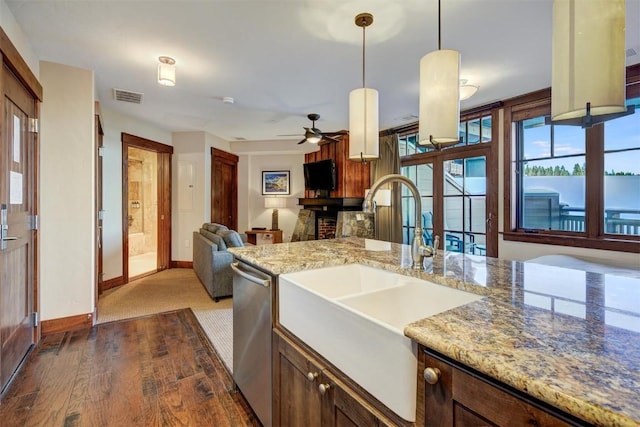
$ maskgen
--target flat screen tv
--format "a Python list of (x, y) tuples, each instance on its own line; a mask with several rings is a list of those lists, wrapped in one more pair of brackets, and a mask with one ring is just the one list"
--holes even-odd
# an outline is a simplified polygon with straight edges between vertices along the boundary
[(335, 163), (333, 159), (327, 159), (325, 160), (303, 164), (304, 171), (305, 189), (317, 191), (317, 190), (326, 191), (335, 190), (337, 181)]

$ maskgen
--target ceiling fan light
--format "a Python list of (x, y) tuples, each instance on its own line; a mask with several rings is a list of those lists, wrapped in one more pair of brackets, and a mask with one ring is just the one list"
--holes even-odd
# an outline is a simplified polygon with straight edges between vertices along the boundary
[(314, 144), (318, 144), (321, 140), (322, 138), (321, 136), (316, 134), (313, 134), (306, 137), (307, 142)]
[[(553, 10), (551, 118), (553, 122), (567, 120), (566, 124), (580, 124), (584, 127), (588, 127), (591, 120), (590, 116), (604, 116), (609, 114), (625, 112), (625, 0), (594, 0), (586, 1), (564, 0), (554, 0)], [(586, 112), (588, 103), (590, 112)]]
[(175, 60), (172, 58), (164, 56), (159, 57), (158, 72), (158, 84), (165, 86), (175, 86), (176, 80)]
[(350, 92), (349, 101), (349, 159), (354, 160), (370, 160), (379, 158), (379, 143), (378, 91), (370, 88), (358, 88)]
[(460, 90), (459, 72), (460, 68), (460, 55), (458, 51), (452, 50), (437, 50), (426, 54), (420, 61), (419, 123), (419, 144), (438, 146), (450, 145), (459, 142)]

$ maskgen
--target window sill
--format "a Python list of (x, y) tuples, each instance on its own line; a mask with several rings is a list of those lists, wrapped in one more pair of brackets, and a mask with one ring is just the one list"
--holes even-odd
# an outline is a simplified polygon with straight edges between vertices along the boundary
[(533, 243), (564, 246), (579, 247), (591, 249), (596, 249), (635, 253), (640, 253), (640, 240), (635, 237), (614, 238), (608, 237), (598, 238), (594, 238), (572, 235), (561, 235), (549, 233), (542, 230), (534, 232), (514, 231), (506, 231), (502, 233), (504, 241), (516, 241), (528, 243)]

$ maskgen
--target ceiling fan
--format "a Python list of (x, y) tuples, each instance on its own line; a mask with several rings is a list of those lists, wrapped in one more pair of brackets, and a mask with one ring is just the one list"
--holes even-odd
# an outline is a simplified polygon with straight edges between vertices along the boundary
[[(298, 144), (303, 144), (301, 143), (308, 142), (314, 144), (321, 144), (324, 142), (338, 142), (335, 136), (345, 135), (349, 132), (342, 130), (344, 131), (330, 132), (323, 132), (319, 129), (315, 127), (315, 122), (320, 118), (319, 114), (312, 113), (307, 115), (308, 119), (312, 121), (312, 127), (304, 127), (305, 130), (304, 137)], [(280, 135), (283, 136), (289, 136), (287, 135)]]

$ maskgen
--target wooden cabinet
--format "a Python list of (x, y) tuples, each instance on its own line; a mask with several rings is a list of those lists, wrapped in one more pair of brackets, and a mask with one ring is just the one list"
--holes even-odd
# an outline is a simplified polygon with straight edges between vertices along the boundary
[[(486, 379), (452, 365), (439, 356), (419, 345), (419, 354), (418, 413), (417, 417), (419, 425), (440, 427), (457, 426), (540, 426), (561, 427), (583, 424), (549, 407), (543, 408), (544, 405), (497, 384), (492, 384)], [(430, 384), (424, 377), (428, 377), (435, 384)]]
[(274, 341), (273, 392), (273, 425), (290, 426), (327, 426), (392, 426), (405, 424), (388, 418), (367, 401), (361, 394), (346, 384), (341, 375), (335, 372), (318, 358), (310, 354), (279, 330), (274, 330), (273, 337)]
[(247, 234), (247, 239), (248, 243), (255, 245), (272, 244), (277, 243), (282, 243), (282, 230), (248, 230), (244, 232)]

